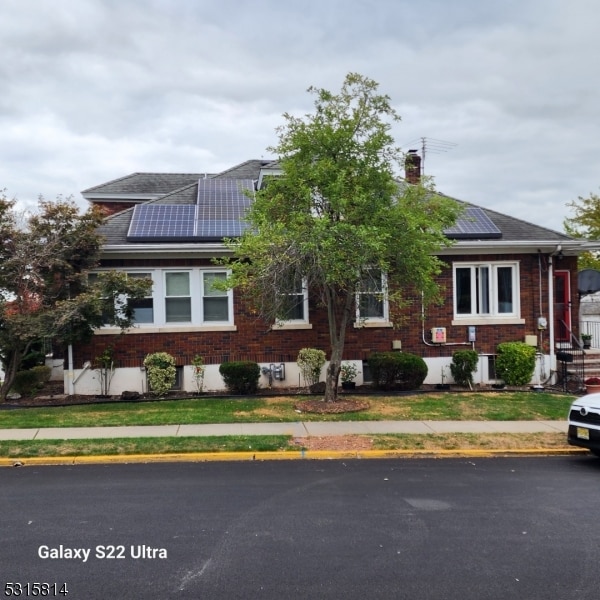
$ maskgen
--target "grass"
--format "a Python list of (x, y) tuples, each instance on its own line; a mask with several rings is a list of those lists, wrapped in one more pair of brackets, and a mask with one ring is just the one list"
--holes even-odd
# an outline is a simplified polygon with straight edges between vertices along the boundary
[[(0, 442), (0, 457), (16, 461), (34, 457), (56, 457), (121, 456), (147, 454), (159, 455), (172, 454), (281, 451), (298, 452), (303, 448), (289, 436), (235, 436), (140, 438), (101, 439), (87, 440), (49, 440)], [(389, 435), (359, 436), (369, 438), (374, 450), (392, 450), (433, 452), (441, 450), (457, 450), (472, 449), (487, 450), (549, 449), (560, 450), (568, 447), (562, 433), (513, 434), (448, 434)]]
[[(573, 396), (547, 393), (519, 392), (476, 392), (472, 393), (425, 393), (410, 395), (374, 395), (369, 397), (370, 408), (364, 412), (327, 415), (298, 413), (293, 405), (306, 397), (204, 398), (154, 402), (125, 402), (72, 406), (0, 410), (0, 429), (23, 428), (182, 424), (211, 423), (379, 420), (564, 420)], [(288, 435), (272, 436), (230, 436), (142, 438), (78, 440), (42, 440), (0, 441), (0, 457), (18, 460), (31, 457), (117, 455), (225, 452), (297, 451), (299, 447)], [(431, 451), (476, 448), (481, 449), (566, 448), (564, 434), (540, 434), (490, 434), (382, 435), (368, 436), (373, 449)]]
[(0, 411), (0, 429), (25, 428), (187, 424), (315, 421), (429, 420), (564, 420), (573, 397), (568, 395), (528, 392), (482, 392), (478, 393), (427, 393), (411, 395), (374, 395), (369, 397), (370, 409), (361, 412), (325, 415), (297, 412), (293, 405), (303, 397), (203, 398), (154, 402), (125, 402), (58, 407), (28, 408)]
[(288, 448), (289, 436), (281, 435), (270, 436), (220, 436), (198, 437), (130, 438), (82, 440), (0, 441), (0, 457), (19, 459), (34, 457), (118, 455), (185, 453), (204, 452), (228, 452), (275, 451)]

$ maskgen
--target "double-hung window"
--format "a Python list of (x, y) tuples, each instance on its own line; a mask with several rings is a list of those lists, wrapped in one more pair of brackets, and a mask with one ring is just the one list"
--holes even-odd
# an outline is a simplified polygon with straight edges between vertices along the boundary
[(184, 271), (169, 271), (165, 273), (165, 320), (167, 323), (192, 322), (192, 307), (190, 277), (190, 272)]
[(202, 275), (202, 313), (204, 322), (228, 322), (231, 308), (230, 305), (230, 295), (227, 290), (219, 289), (215, 284), (226, 280), (227, 274), (223, 272), (204, 272)]
[[(128, 306), (133, 312), (133, 320), (137, 325), (142, 323), (147, 324), (154, 322), (154, 302), (152, 294), (152, 290), (150, 290), (149, 295), (146, 297), (138, 299), (128, 299)], [(145, 279), (152, 279), (152, 273), (130, 272), (127, 273), (128, 278)]]
[(281, 293), (282, 302), (281, 309), (281, 317), (278, 321), (282, 324), (293, 324), (308, 323), (308, 292), (305, 279), (299, 277), (294, 280), (290, 290)]
[(519, 274), (518, 263), (514, 262), (468, 263), (454, 263), (454, 313), (456, 319), (473, 317), (492, 318), (519, 317)]
[(377, 269), (370, 269), (365, 272), (359, 287), (357, 295), (357, 320), (368, 322), (387, 322), (389, 319), (389, 314), (387, 294), (387, 279), (384, 273)]

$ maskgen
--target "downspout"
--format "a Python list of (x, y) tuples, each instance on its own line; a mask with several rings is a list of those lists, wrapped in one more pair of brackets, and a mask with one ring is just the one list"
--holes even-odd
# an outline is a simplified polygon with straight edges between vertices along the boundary
[[(548, 293), (549, 315), (549, 346), (550, 370), (551, 372), (556, 370), (555, 348), (555, 335), (554, 328), (555, 324), (554, 313), (554, 296), (553, 273), (553, 254), (549, 255), (548, 272)], [(556, 251), (559, 252), (561, 248), (559, 244)]]
[(74, 395), (74, 372), (73, 353), (73, 349), (72, 344), (68, 344), (68, 362), (67, 385), (67, 390), (69, 395)]

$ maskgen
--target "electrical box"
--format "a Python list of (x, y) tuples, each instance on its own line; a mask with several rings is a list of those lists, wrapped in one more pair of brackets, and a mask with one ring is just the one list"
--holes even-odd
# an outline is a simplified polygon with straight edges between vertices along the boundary
[(402, 348), (402, 344), (401, 340), (393, 340), (392, 343), (392, 349), (395, 350), (401, 350)]
[(431, 329), (431, 339), (433, 343), (441, 344), (446, 343), (446, 327), (435, 327)]
[(541, 330), (545, 330), (547, 327), (547, 320), (545, 317), (541, 316), (539, 317), (538, 318), (538, 329)]
[(524, 341), (527, 345), (535, 347), (537, 346), (537, 336), (535, 335), (525, 335), (525, 337)]
[(476, 340), (476, 327), (474, 326), (468, 326), (468, 341), (471, 342), (475, 342)]

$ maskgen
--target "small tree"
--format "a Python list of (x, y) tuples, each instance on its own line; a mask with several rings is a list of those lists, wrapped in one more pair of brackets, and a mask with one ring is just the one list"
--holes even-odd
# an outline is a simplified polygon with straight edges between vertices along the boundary
[[(574, 238), (596, 240), (600, 238), (600, 196), (591, 192), (588, 197), (578, 197), (578, 200), (567, 203), (567, 205), (574, 213), (572, 217), (565, 219), (563, 223), (566, 233)], [(597, 252), (592, 252), (586, 251), (579, 256), (578, 263), (579, 269), (592, 268), (600, 271), (600, 259)]]
[(467, 386), (472, 390), (473, 379), (473, 375), (477, 370), (477, 366), (479, 358), (477, 352), (473, 350), (460, 350), (453, 353), (452, 362), (450, 366), (451, 373), (454, 379), (457, 384)]
[(147, 372), (149, 387), (154, 395), (159, 396), (166, 394), (173, 386), (176, 380), (176, 370), (174, 357), (165, 352), (156, 352), (146, 356), (144, 362)]
[(326, 355), (322, 350), (311, 348), (302, 348), (299, 352), (297, 359), (297, 363), (304, 381), (307, 386), (312, 386), (316, 384), (320, 381), (321, 372), (326, 360)]
[(98, 375), (100, 386), (100, 392), (102, 396), (108, 396), (109, 394), (110, 387), (115, 370), (114, 359), (114, 348), (111, 346), (105, 348), (101, 354), (95, 358), (94, 367)]
[(203, 356), (196, 355), (192, 361), (193, 375), (196, 385), (198, 393), (202, 393), (203, 389), (205, 373), (206, 365), (205, 367)]
[(0, 194), (0, 360), (5, 372), (5, 379), (0, 388), (0, 402), (4, 400), (12, 385), (15, 376), (32, 350), (43, 347), (43, 341), (49, 339), (58, 346), (89, 340), (95, 329), (105, 324), (107, 316), (110, 324), (125, 330), (132, 325), (133, 315), (126, 298), (143, 298), (150, 288), (151, 281), (128, 279), (124, 273), (111, 272), (101, 276), (92, 284), (87, 275), (98, 265), (102, 239), (97, 230), (104, 216), (98, 208), (92, 208), (82, 215), (73, 201), (59, 198), (54, 203), (40, 199), (37, 213), (23, 219), (15, 212), (15, 202)]
[(299, 281), (304, 282), (315, 298), (326, 310), (329, 328), (330, 349), (324, 400), (335, 402), (347, 328), (357, 319), (357, 293), (366, 288), (371, 273), (385, 274), (388, 284), (382, 294), (390, 306), (390, 315), (398, 315), (407, 297), (417, 293), (427, 302), (437, 298), (436, 276), (441, 270), (439, 250), (450, 243), (443, 231), (455, 222), (460, 210), (456, 202), (437, 195), (422, 185), (398, 185), (396, 171), (403, 162), (403, 154), (394, 146), (390, 131), (393, 122), (399, 120), (388, 96), (379, 94), (375, 81), (355, 73), (349, 73), (338, 95), (324, 89), (308, 88), (316, 96), (314, 112), (302, 118), (284, 113), (285, 125), (279, 128), (279, 144), (270, 150), (278, 156), (281, 175), (273, 178), (259, 191), (247, 215), (249, 225), (240, 239), (229, 243), (236, 256), (228, 263), (232, 270), (230, 284), (241, 288), (268, 323), (277, 323), (289, 308), (289, 297), (297, 291)]

